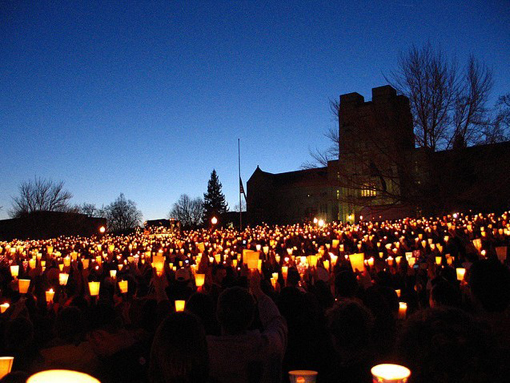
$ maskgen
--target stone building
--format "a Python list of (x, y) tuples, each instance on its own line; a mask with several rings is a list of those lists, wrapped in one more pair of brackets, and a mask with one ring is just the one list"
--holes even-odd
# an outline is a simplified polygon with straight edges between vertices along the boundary
[(258, 167), (247, 182), (247, 210), (249, 223), (292, 223), (310, 220), (316, 217), (327, 220), (358, 221), (362, 216), (368, 219), (392, 219), (419, 214), (447, 212), (456, 209), (485, 209), (500, 210), (510, 207), (510, 142), (491, 145), (483, 145), (457, 150), (430, 152), (415, 147), (412, 117), (408, 98), (398, 94), (390, 85), (372, 88), (372, 101), (366, 101), (359, 93), (351, 93), (340, 96), (338, 113), (339, 127), (339, 159), (328, 163), (326, 167), (274, 174), (264, 171)]

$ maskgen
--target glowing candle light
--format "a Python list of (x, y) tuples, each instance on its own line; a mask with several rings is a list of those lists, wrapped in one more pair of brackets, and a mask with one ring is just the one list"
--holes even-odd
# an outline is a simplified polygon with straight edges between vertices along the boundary
[(371, 371), (373, 378), (373, 383), (407, 383), (408, 379), (412, 372), (406, 367), (394, 364), (381, 364), (373, 367)]
[(119, 281), (118, 283), (119, 289), (122, 294), (124, 294), (128, 292), (128, 281), (126, 280), (122, 281)]
[(18, 280), (19, 286), (18, 284), (19, 290), (19, 292), (22, 294), (27, 294), (30, 284), (31, 281), (28, 279), (20, 279)]
[(465, 276), (466, 269), (464, 268), (456, 268), (457, 280), (459, 281), (463, 281)]
[(10, 306), (10, 304), (8, 303), (2, 303), (4, 304), (0, 304), (0, 313), (3, 313), (7, 311), (7, 310)]
[(6, 375), (10, 373), (12, 368), (14, 357), (12, 356), (2, 356), (4, 357), (0, 357), (0, 379), (1, 379)]
[(282, 275), (285, 281), (287, 279), (288, 271), (288, 266), (282, 266), (281, 271), (282, 271)]
[(89, 286), (90, 296), (97, 296), (99, 295), (100, 287), (100, 282), (96, 282), (92, 281), (88, 283)]
[(406, 318), (407, 308), (407, 303), (405, 302), (399, 302), (399, 305), (398, 318), (402, 320)]
[(362, 272), (364, 271), (364, 253), (354, 253), (356, 254), (351, 254), (350, 253), (349, 258), (353, 271), (357, 271)]
[(51, 287), (50, 290), (46, 291), (45, 294), (46, 302), (48, 303), (53, 302), (54, 295), (55, 293)]
[(65, 273), (60, 273), (59, 276), (59, 284), (65, 286), (67, 284), (68, 280), (69, 274)]
[(397, 295), (397, 297), (399, 297), (400, 299), (401, 295), (401, 290), (399, 289), (395, 289), (395, 291)]
[(117, 270), (112, 269), (112, 270), (109, 271), (110, 275), (111, 278), (114, 279), (116, 278)]
[(185, 300), (175, 300), (175, 308), (176, 312), (179, 312), (184, 311), (185, 307)]
[(205, 274), (201, 274), (197, 273), (196, 275), (195, 273), (195, 283), (198, 288), (202, 287), (204, 285), (205, 279)]
[(442, 257), (440, 256), (436, 256), (435, 259), (436, 265), (441, 265), (442, 261)]
[(318, 373), (317, 371), (307, 370), (291, 370), (293, 371), (289, 371), (289, 381), (292, 383), (315, 383), (317, 378)]
[(84, 269), (88, 269), (89, 268), (90, 260), (88, 259), (84, 259), (83, 258), (82, 263)]
[(11, 265), (10, 267), (10, 271), (13, 278), (17, 278), (19, 274), (19, 265)]
[(27, 383), (67, 383), (71, 382), (76, 383), (100, 383), (100, 381), (93, 377), (87, 374), (80, 372), (68, 370), (48, 370), (40, 372), (33, 375), (28, 378)]

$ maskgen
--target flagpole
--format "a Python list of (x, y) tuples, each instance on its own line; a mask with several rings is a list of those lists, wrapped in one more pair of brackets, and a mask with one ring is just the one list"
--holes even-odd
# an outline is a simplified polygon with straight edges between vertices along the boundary
[(241, 186), (241, 179), (240, 160), (240, 140), (238, 137), (238, 162), (239, 182), (239, 210), (240, 208), (239, 225), (240, 231), (242, 231), (242, 205)]

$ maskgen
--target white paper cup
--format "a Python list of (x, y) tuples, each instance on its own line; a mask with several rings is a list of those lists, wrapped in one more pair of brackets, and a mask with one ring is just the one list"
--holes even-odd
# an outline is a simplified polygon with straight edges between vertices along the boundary
[(403, 366), (394, 364), (380, 364), (373, 367), (371, 371), (373, 378), (373, 383), (406, 383), (411, 373), (409, 369)]
[(27, 381), (27, 383), (71, 383), (69, 382), (78, 383), (100, 383), (100, 381), (93, 377), (84, 373), (68, 370), (47, 370), (35, 374), (30, 377)]
[(307, 370), (292, 370), (294, 371), (289, 371), (289, 375), (290, 383), (315, 383), (317, 378), (318, 373), (317, 371)]

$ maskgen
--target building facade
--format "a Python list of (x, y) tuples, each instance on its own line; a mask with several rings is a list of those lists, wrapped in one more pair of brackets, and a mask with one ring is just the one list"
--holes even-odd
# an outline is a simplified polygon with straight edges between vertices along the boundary
[(415, 148), (413, 122), (408, 99), (390, 86), (372, 88), (372, 101), (367, 101), (358, 93), (341, 94), (338, 109), (339, 132), (338, 137), (339, 159), (328, 163), (326, 167), (274, 174), (257, 168), (247, 183), (247, 210), (249, 223), (294, 223), (320, 218), (330, 221), (354, 222), (363, 217), (370, 219), (393, 219), (420, 214), (446, 212), (456, 209), (489, 208), (493, 211), (508, 208), (510, 204), (510, 142), (437, 152), (430, 152)]

